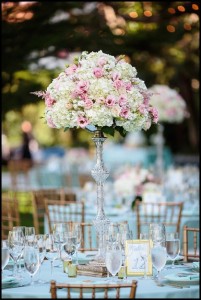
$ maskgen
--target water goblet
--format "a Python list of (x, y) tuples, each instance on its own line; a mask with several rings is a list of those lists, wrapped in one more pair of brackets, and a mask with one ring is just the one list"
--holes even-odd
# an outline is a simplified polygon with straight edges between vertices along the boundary
[(53, 276), (53, 264), (54, 260), (58, 257), (59, 251), (58, 247), (55, 242), (54, 237), (52, 234), (47, 234), (45, 245), (46, 247), (46, 253), (45, 257), (49, 260), (50, 260), (51, 266), (51, 276)]
[[(115, 276), (119, 271), (122, 265), (122, 251), (121, 246), (119, 242), (109, 242), (108, 244), (107, 242), (106, 249), (105, 262), (107, 269), (111, 274), (112, 275), (112, 279), (111, 282), (115, 282)], [(110, 281), (109, 279), (108, 281)]]
[[(21, 231), (23, 234), (25, 238), (25, 230), (26, 226), (14, 226), (12, 229), (12, 231)], [(22, 253), (18, 261), (19, 262), (18, 265), (18, 272), (21, 273), (22, 271), (21, 265), (23, 264), (24, 267), (24, 260), (22, 263), (21, 259), (23, 256), (23, 250)]]
[(1, 265), (2, 273), (3, 275), (3, 271), (6, 266), (7, 265), (9, 261), (9, 256), (10, 258), (9, 254), (8, 241), (6, 240), (2, 240), (2, 254), (1, 258), (2, 256)]
[(151, 250), (151, 253), (152, 263), (155, 268), (157, 271), (157, 275), (155, 277), (156, 281), (159, 282), (160, 274), (161, 271), (164, 267), (166, 263), (167, 258), (167, 254), (166, 247), (164, 247), (159, 244), (156, 245), (155, 244)]
[(179, 254), (180, 250), (180, 242), (178, 234), (178, 232), (170, 232), (166, 233), (166, 247), (168, 256), (172, 261), (172, 265), (167, 268), (175, 268), (175, 264), (174, 266), (175, 260)]
[(30, 246), (34, 246), (35, 232), (35, 228), (33, 227), (26, 227), (25, 230), (25, 238), (26, 244)]
[(140, 255), (141, 253), (141, 257), (143, 261), (144, 269), (144, 275), (140, 278), (142, 279), (146, 279), (148, 278), (147, 274), (148, 270), (148, 260), (147, 262), (148, 257), (150, 254), (150, 246), (149, 233), (140, 233), (140, 239), (143, 240), (147, 240), (149, 241), (148, 246), (148, 253), (141, 252)]
[(13, 259), (14, 263), (13, 272), (13, 276), (16, 277), (17, 277), (17, 262), (20, 257), (21, 257), (24, 247), (25, 243), (24, 239), (24, 235), (23, 235), (22, 231), (9, 231), (8, 236), (8, 245), (10, 257)]
[(45, 258), (46, 252), (46, 234), (38, 234), (36, 235), (35, 236), (35, 243), (34, 247), (38, 250), (39, 254), (39, 260), (40, 264), (39, 271), (39, 279), (36, 281), (40, 283), (45, 283), (44, 281), (40, 279), (40, 276), (42, 264)]
[(38, 249), (34, 248), (36, 247), (26, 245), (24, 249), (24, 262), (26, 271), (30, 274), (31, 278), (31, 285), (33, 285), (34, 284), (33, 279), (34, 276), (37, 272), (40, 267), (40, 262)]
[(149, 234), (150, 236), (151, 241), (152, 239), (153, 245), (161, 244), (162, 242), (165, 247), (166, 233), (165, 225), (162, 223), (151, 223), (150, 226)]
[[(64, 233), (68, 231), (68, 228), (66, 223), (55, 223), (53, 226), (53, 232), (52, 230), (53, 234), (55, 243), (58, 244), (59, 253), (59, 257), (61, 261), (61, 247), (64, 240), (63, 237)], [(58, 266), (61, 267), (61, 264)]]
[(64, 234), (64, 242), (62, 246), (62, 252), (65, 252), (63, 253), (62, 254), (63, 258), (65, 256), (64, 253), (67, 253), (68, 257), (68, 259), (72, 261), (72, 256), (75, 254), (76, 250), (76, 237), (74, 232), (72, 233), (69, 232)]

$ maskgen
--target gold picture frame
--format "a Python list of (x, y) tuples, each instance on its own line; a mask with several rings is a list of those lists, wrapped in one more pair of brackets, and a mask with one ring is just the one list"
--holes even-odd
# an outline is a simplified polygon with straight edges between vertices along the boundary
[(126, 263), (127, 275), (133, 276), (138, 275), (136, 276), (142, 275), (143, 277), (144, 273), (144, 264), (146, 264), (146, 275), (152, 275), (153, 270), (152, 265), (150, 250), (152, 246), (151, 243), (153, 243), (149, 240), (142, 240), (138, 239), (140, 240), (127, 240), (126, 243), (125, 247), (126, 255)]

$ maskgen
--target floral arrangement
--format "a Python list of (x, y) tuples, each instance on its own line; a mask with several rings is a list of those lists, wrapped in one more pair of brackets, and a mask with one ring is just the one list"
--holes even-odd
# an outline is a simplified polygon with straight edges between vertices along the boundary
[(137, 167), (128, 167), (118, 175), (114, 181), (114, 187), (115, 193), (123, 198), (133, 196), (142, 195), (143, 191), (143, 186), (148, 182), (152, 182), (154, 181), (154, 177), (152, 173), (148, 170), (143, 168), (140, 168), (136, 166)]
[(157, 107), (158, 111), (158, 117), (159, 121), (163, 122), (174, 123), (179, 123), (183, 121), (183, 119), (189, 115), (187, 111), (186, 104), (184, 100), (178, 93), (176, 90), (172, 89), (165, 85), (155, 85), (148, 89), (152, 94), (150, 101), (152, 105)]
[(55, 128), (64, 128), (64, 130), (71, 128), (84, 128), (88, 129), (92, 128), (99, 129), (106, 133), (114, 135), (116, 129), (124, 137), (126, 132), (144, 130), (149, 129), (152, 123), (157, 123), (158, 119), (158, 113), (156, 108), (149, 104), (151, 94), (148, 91), (143, 81), (138, 78), (136, 69), (124, 60), (122, 55), (116, 58), (101, 51), (88, 53), (85, 50), (78, 59), (75, 59), (73, 64), (67, 66), (49, 85), (45, 91), (34, 92), (38, 97), (42, 97), (45, 101), (45, 119), (48, 126)]

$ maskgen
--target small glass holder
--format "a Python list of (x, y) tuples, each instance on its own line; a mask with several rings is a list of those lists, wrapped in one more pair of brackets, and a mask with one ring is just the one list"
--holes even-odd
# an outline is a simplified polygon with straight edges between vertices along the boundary
[(68, 264), (68, 277), (77, 277), (77, 265), (72, 263), (72, 262), (71, 260)]

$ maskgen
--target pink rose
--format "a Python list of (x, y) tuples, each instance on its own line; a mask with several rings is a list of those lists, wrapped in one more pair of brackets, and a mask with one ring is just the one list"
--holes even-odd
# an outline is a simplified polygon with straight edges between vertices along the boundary
[(103, 76), (103, 69), (101, 68), (94, 68), (93, 73), (97, 79), (98, 78), (99, 78)]
[(152, 107), (151, 108), (150, 106), (149, 111), (151, 114), (153, 118), (153, 122), (156, 123), (158, 122), (158, 112), (156, 108)]
[(73, 65), (72, 65), (67, 68), (66, 69), (65, 71), (66, 75), (70, 75), (74, 73), (76, 71), (77, 67), (74, 63)]
[(56, 128), (56, 127), (51, 118), (52, 117), (48, 117), (47, 122), (48, 126), (52, 128)]
[(101, 57), (98, 61), (98, 66), (102, 67), (102, 66), (106, 64), (107, 61), (106, 60), (104, 57)]
[(105, 99), (105, 104), (107, 107), (111, 107), (115, 105), (116, 100), (114, 96), (110, 95), (106, 97), (108, 98)]
[(72, 96), (74, 98), (75, 98), (81, 95), (81, 98), (84, 99), (89, 86), (89, 82), (87, 81), (80, 80), (77, 84), (76, 89), (73, 91)]
[(77, 120), (78, 126), (82, 127), (80, 128), (85, 128), (89, 123), (89, 121), (87, 120), (88, 119), (82, 116), (80, 116), (80, 118), (79, 116)]
[(122, 95), (120, 95), (119, 100), (119, 105), (122, 106), (126, 106), (128, 103), (126, 96)]
[(122, 107), (120, 112), (120, 116), (124, 118), (127, 118), (129, 114), (129, 108), (125, 107)]
[(146, 106), (144, 104), (140, 104), (139, 108), (138, 106), (138, 110), (139, 110), (141, 114), (145, 114), (146, 112)]
[(122, 82), (123, 81), (118, 79), (114, 81), (113, 84), (115, 88), (120, 89), (122, 87), (124, 87), (124, 83)]
[(97, 103), (102, 104), (106, 103), (105, 102), (105, 98), (101, 97), (97, 99)]
[(121, 79), (120, 78), (120, 74), (118, 72), (114, 72), (112, 75), (112, 79), (113, 81)]
[(56, 103), (56, 101), (51, 97), (49, 92), (48, 91), (45, 95), (45, 105), (48, 107), (50, 107), (55, 104), (53, 103)]
[(84, 102), (84, 106), (86, 109), (90, 109), (93, 105), (93, 101), (90, 99), (89, 98), (85, 98)]
[(124, 87), (125, 85), (126, 90), (130, 91), (132, 87), (132, 86), (131, 82), (126, 82), (128, 83), (124, 83)]

